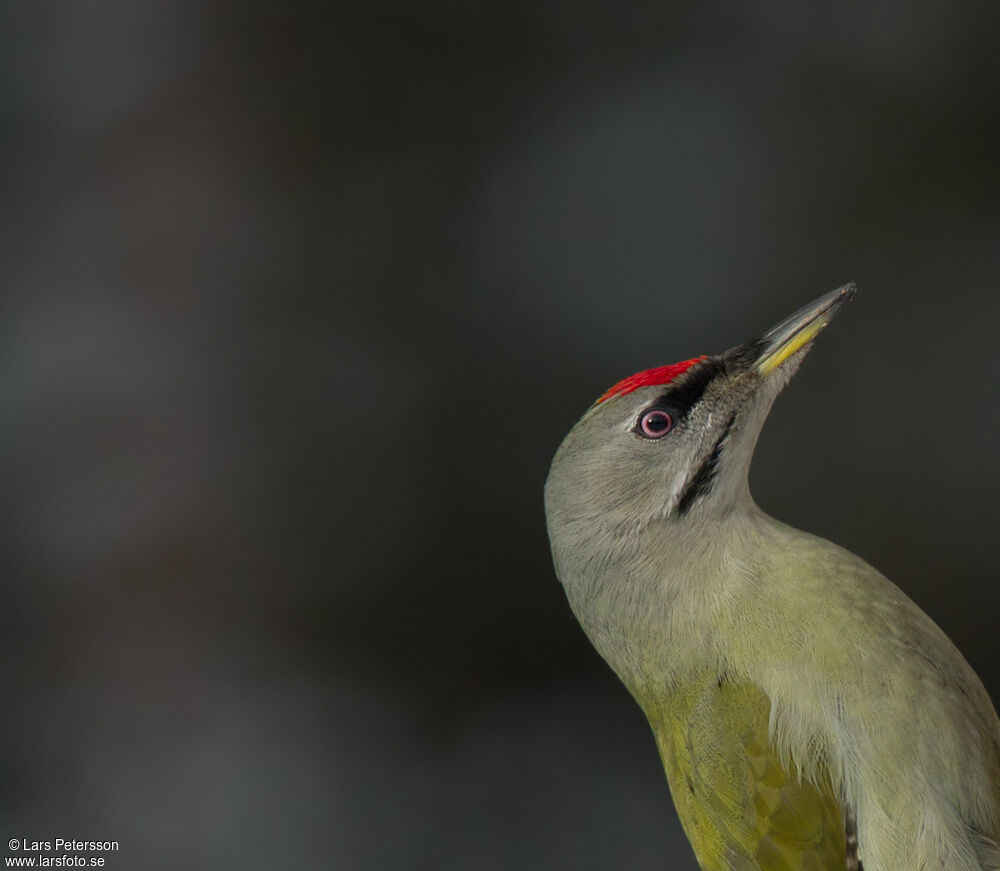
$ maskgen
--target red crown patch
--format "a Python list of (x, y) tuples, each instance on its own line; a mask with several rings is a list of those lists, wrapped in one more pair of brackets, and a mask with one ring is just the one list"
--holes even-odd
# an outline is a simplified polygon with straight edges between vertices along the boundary
[(696, 364), (706, 359), (706, 355), (694, 358), (673, 364), (657, 367), (634, 374), (618, 382), (602, 394), (595, 404), (599, 404), (613, 397), (626, 395), (642, 387), (667, 384)]

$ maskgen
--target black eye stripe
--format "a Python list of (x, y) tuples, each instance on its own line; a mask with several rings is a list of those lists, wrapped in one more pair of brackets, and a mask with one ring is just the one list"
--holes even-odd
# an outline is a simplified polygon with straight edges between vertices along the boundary
[(698, 364), (690, 369), (677, 383), (672, 385), (659, 396), (655, 404), (670, 409), (676, 423), (682, 420), (699, 401), (708, 385), (718, 375), (724, 371), (724, 365), (718, 360), (710, 359)]

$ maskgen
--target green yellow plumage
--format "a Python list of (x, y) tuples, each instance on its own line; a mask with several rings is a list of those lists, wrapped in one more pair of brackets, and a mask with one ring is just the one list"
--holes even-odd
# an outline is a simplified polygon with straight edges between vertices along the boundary
[(648, 713), (679, 816), (702, 868), (706, 871), (844, 871), (846, 859), (844, 814), (826, 778), (818, 787), (801, 777), (793, 764), (780, 761), (768, 737), (770, 705), (765, 695), (755, 686), (733, 683), (714, 674), (709, 674), (664, 698)]

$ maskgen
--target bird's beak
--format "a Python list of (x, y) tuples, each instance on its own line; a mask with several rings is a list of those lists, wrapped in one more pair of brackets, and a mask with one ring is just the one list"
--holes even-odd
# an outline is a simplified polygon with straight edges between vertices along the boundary
[(850, 283), (824, 295), (800, 309), (767, 332), (757, 343), (759, 352), (754, 364), (758, 373), (766, 378), (797, 352), (805, 348), (832, 319), (844, 303), (856, 294), (856, 284)]

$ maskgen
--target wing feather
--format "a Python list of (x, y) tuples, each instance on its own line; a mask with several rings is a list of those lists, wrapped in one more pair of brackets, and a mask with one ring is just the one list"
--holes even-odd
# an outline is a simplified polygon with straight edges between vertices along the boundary
[(774, 751), (768, 736), (770, 701), (759, 688), (712, 675), (668, 699), (658, 715), (651, 718), (677, 810), (703, 871), (843, 871), (846, 867), (845, 813), (827, 782), (812, 783), (800, 776), (793, 766), (786, 767)]

